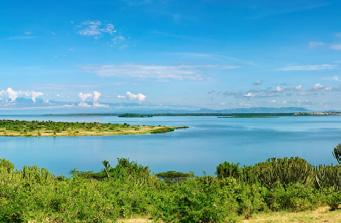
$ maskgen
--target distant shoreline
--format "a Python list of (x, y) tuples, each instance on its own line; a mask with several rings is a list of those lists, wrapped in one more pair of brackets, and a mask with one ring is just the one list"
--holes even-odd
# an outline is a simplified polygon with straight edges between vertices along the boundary
[(0, 117), (86, 117), (105, 116), (109, 116), (123, 118), (141, 118), (164, 117), (195, 117), (206, 116), (222, 118), (263, 118), (286, 117), (314, 116), (341, 116), (341, 112), (288, 112), (284, 113), (278, 112), (270, 113), (272, 112), (260, 112), (237, 113), (203, 112), (184, 112), (182, 113), (75, 113), (53, 114), (19, 114), (7, 115), (9, 114), (1, 115), (0, 113)]
[(299, 116), (341, 116), (341, 112), (299, 112), (277, 113), (227, 113), (211, 112), (207, 113), (199, 112), (193, 112), (189, 113), (86, 113), (64, 114), (51, 114), (39, 115), (42, 116), (113, 116), (121, 118), (140, 118), (163, 117), (173, 117), (180, 116), (178, 117), (195, 116), (208, 116), (225, 117), (242, 118), (247, 117), (251, 118), (254, 117), (258, 118), (261, 117), (276, 117)]

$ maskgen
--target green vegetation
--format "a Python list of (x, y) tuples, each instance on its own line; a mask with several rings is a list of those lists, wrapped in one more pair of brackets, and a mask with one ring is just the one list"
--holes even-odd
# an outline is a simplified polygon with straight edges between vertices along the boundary
[(149, 114), (141, 114), (129, 113), (126, 113), (118, 115), (118, 117), (125, 118), (144, 118), (153, 117), (153, 115)]
[[(173, 171), (165, 172), (154, 175), (150, 172), (149, 168), (122, 158), (117, 160), (116, 166), (111, 166), (109, 161), (103, 161), (103, 171), (97, 172), (86, 172), (73, 170), (70, 178), (54, 176), (45, 169), (34, 167), (25, 167), (21, 170), (15, 170), (14, 165), (7, 160), (0, 160), (0, 222), (115, 222), (119, 219), (129, 219), (142, 217), (164, 222), (197, 223), (235, 222), (244, 219), (251, 219), (260, 215), (280, 211), (284, 213), (311, 210), (328, 205), (331, 210), (338, 209), (341, 202), (341, 165), (313, 166), (301, 158), (268, 159), (267, 161), (250, 166), (243, 166), (226, 162), (217, 166), (217, 176), (195, 176), (191, 173), (182, 173)], [(336, 148), (336, 158), (341, 152)], [(341, 215), (330, 214), (336, 218)]]
[(133, 134), (164, 133), (173, 131), (179, 128), (186, 128), (184, 127), (156, 126), (136, 125), (122, 124), (100, 123), (94, 122), (90, 123), (70, 122), (35, 121), (4, 120), (0, 120), (0, 136), (98, 136), (121, 135)]

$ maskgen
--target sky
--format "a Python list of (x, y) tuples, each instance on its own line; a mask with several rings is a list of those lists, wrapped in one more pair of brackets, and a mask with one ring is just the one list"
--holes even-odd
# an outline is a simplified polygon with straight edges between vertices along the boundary
[(57, 1), (39, 0), (24, 1), (12, 0), (0, 0), (0, 109), (16, 108), (51, 107), (90, 109), (99, 108), (111, 110), (117, 105), (165, 106), (219, 109), (254, 107), (302, 107), (314, 110), (341, 110), (341, 2), (330, 0), (297, 0), (293, 1), (251, 0), (240, 1), (234, 0), (187, 0), (183, 1), (169, 0), (61, 0)]

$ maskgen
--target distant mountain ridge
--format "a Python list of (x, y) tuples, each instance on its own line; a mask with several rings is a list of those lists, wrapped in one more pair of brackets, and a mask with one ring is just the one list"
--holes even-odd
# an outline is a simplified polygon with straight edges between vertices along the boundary
[(198, 110), (201, 112), (212, 112), (231, 113), (287, 113), (302, 112), (306, 112), (311, 111), (307, 109), (302, 107), (251, 107), (249, 108), (240, 108), (226, 109), (220, 110), (202, 109)]
[[(106, 104), (110, 106), (103, 108), (99, 107), (94, 107), (86, 108), (78, 107), (76, 103), (69, 103), (68, 106), (63, 107), (63, 103), (50, 101), (49, 103), (45, 103), (42, 101), (37, 101), (35, 104), (27, 100), (20, 101), (20, 106), (9, 109), (0, 107), (0, 114), (12, 115), (13, 114), (70, 114), (117, 114), (129, 113), (140, 114), (163, 114), (167, 113), (171, 114), (173, 113), (182, 114), (194, 113), (198, 114), (203, 113), (215, 113), (219, 114), (238, 113), (285, 113), (308, 112), (312, 111), (302, 107), (256, 107), (242, 108), (220, 109), (197, 108), (193, 107), (162, 106), (152, 105), (146, 105), (130, 103), (131, 104)], [(19, 109), (23, 106), (31, 105), (33, 104), (38, 107), (26, 108), (25, 110)]]

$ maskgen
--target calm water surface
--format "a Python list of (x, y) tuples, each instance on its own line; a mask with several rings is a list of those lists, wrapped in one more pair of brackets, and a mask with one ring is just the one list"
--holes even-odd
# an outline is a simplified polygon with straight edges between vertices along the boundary
[(0, 117), (0, 119), (48, 120), (59, 121), (91, 121), (117, 123), (164, 125), (172, 125), (177, 126), (188, 125), (189, 129), (178, 130), (172, 133), (153, 135), (89, 137), (0, 137), (0, 157), (8, 159), (15, 163), (17, 168), (21, 168), (25, 165), (37, 165), (48, 169), (58, 175), (68, 175), (70, 171), (75, 168), (82, 170), (101, 170), (101, 160), (111, 160), (113, 165), (118, 157), (126, 157), (148, 166), (155, 172), (168, 170), (193, 171), (197, 174), (214, 174), (216, 165), (223, 161), (237, 162), (243, 164), (252, 164), (271, 157), (300, 156), (315, 164), (324, 164), (335, 163), (331, 153), (332, 148), (341, 141), (341, 117), (291, 117), (269, 118), (239, 118), (195, 117), (164, 117), (142, 118), (121, 118), (109, 116), (87, 117), (73, 117), (59, 116), (49, 117), (39, 116), (32, 117), (28, 116)]

